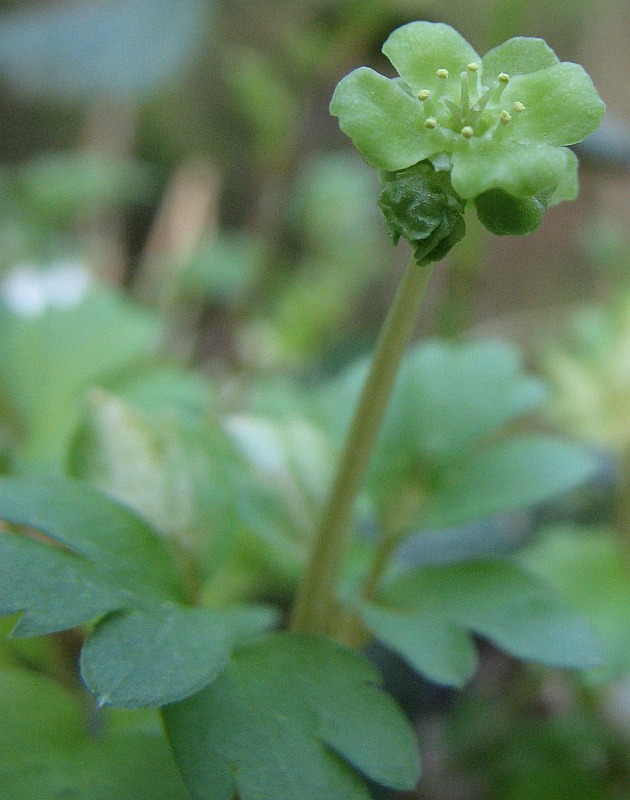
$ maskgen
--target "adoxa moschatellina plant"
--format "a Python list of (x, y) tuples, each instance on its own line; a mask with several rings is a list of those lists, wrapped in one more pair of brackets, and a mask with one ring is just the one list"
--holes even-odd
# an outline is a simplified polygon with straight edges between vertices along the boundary
[[(403, 351), (409, 341), (430, 272), (426, 266), (441, 259), (465, 235), (464, 211), (467, 203), (473, 202), (480, 220), (493, 234), (528, 234), (539, 225), (548, 206), (577, 197), (577, 157), (567, 146), (579, 142), (598, 127), (606, 109), (584, 68), (574, 63), (562, 62), (541, 38), (514, 37), (480, 57), (466, 40), (448, 24), (414, 21), (393, 31), (381, 49), (400, 75), (390, 79), (365, 66), (354, 70), (339, 82), (329, 108), (367, 162), (379, 170), (382, 186), (379, 201), (392, 242), (405, 238), (415, 252), (390, 309), (353, 422), (294, 613), (294, 629), (334, 635), (356, 643), (352, 621), (339, 619), (334, 593), (352, 508), (367, 467)], [(375, 587), (388, 560), (380, 557), (367, 585)]]

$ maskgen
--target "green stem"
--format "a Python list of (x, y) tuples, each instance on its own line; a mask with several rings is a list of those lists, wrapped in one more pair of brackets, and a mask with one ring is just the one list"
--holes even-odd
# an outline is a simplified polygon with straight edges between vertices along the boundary
[(367, 469), (370, 457), (376, 441), (402, 356), (413, 333), (419, 307), (432, 272), (431, 266), (418, 267), (412, 259), (403, 276), (381, 332), (375, 355), (354, 416), (339, 466), (315, 541), (311, 557), (298, 593), (292, 616), (292, 629), (299, 632), (326, 635), (333, 635), (337, 611), (335, 593), (338, 576), (346, 550), (353, 507)]

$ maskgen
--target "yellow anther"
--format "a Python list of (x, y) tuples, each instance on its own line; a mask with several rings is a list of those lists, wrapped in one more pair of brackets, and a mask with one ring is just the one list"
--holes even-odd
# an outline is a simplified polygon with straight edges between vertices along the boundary
[(498, 78), (499, 82), (506, 84), (510, 81), (510, 76), (506, 73), (503, 72), (498, 75)]
[(501, 123), (503, 124), (507, 124), (512, 121), (512, 117), (507, 110), (502, 110), (499, 116), (499, 118)]
[(436, 128), (438, 124), (437, 120), (433, 117), (429, 117), (425, 120), (424, 124), (425, 128), (430, 129), (434, 129)]
[(427, 89), (422, 89), (418, 94), (418, 99), (423, 102), (424, 102), (431, 97), (431, 91)]
[(513, 110), (518, 113), (520, 113), (524, 111), (526, 107), (525, 106), (525, 105), (518, 101), (516, 101), (513, 105)]
[(461, 130), (461, 135), (468, 139), (472, 138), (474, 135), (474, 131), (472, 127), (470, 126), (464, 126)]
[(449, 77), (449, 73), (448, 69), (442, 68), (441, 68), (436, 71), (436, 75), (438, 78), (443, 80), (448, 78)]
[(470, 62), (467, 66), (468, 71), (473, 72), (473, 73), (478, 71), (480, 67), (479, 63), (474, 62)]

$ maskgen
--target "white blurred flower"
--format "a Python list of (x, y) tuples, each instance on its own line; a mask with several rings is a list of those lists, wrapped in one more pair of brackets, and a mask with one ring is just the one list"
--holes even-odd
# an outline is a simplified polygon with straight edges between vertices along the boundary
[(24, 317), (33, 318), (40, 316), (48, 309), (63, 310), (77, 305), (86, 296), (93, 284), (92, 276), (82, 263), (70, 261), (57, 261), (44, 268), (39, 268), (35, 264), (25, 263), (16, 265), (4, 275), (0, 284), (0, 296), (4, 304), (17, 314)]

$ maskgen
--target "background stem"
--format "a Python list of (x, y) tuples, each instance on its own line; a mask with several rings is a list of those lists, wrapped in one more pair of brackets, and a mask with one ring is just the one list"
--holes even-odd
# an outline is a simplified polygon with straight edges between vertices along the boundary
[(312, 554), (299, 590), (293, 612), (292, 630), (331, 636), (334, 630), (337, 611), (335, 588), (347, 546), (348, 534), (354, 502), (360, 489), (388, 402), (402, 356), (413, 334), (418, 310), (432, 272), (433, 265), (418, 267), (412, 258), (401, 281), (381, 332), (372, 364), (361, 394), (329, 498), (315, 540)]

